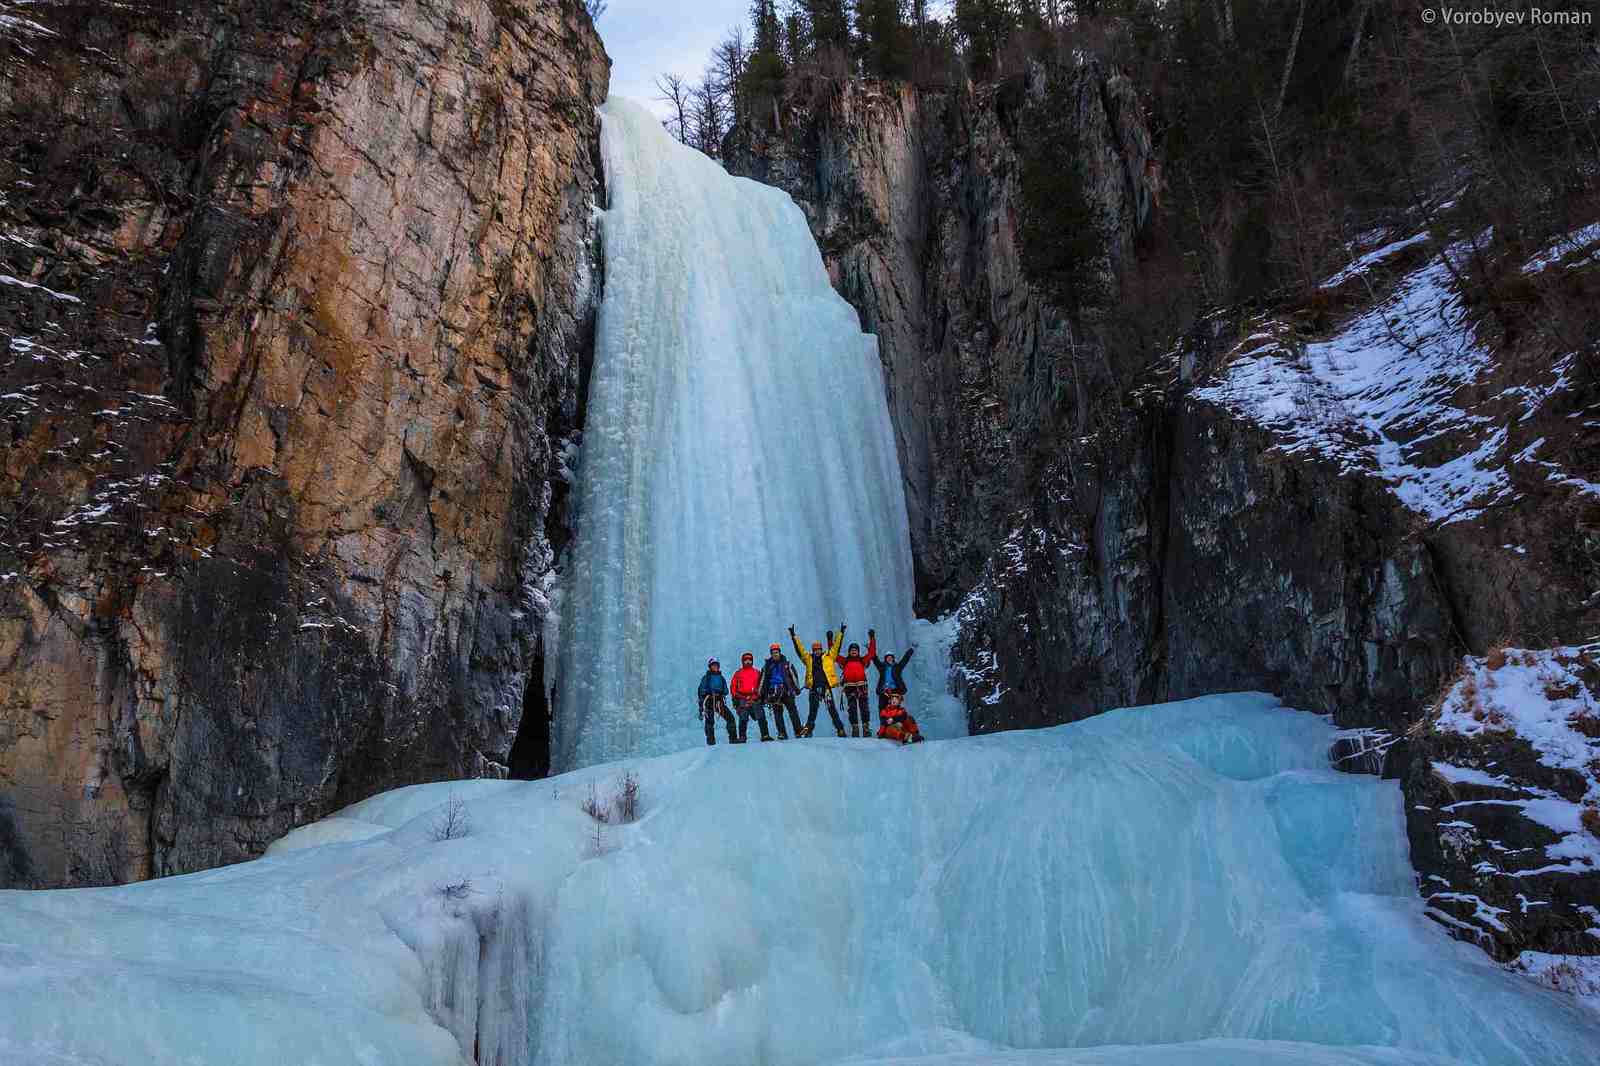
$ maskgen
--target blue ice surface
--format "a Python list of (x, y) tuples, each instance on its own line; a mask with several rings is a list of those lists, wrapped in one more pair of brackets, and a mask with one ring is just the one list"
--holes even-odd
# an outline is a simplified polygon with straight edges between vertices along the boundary
[[(119, 889), (0, 894), (0, 1063), (468, 1063), (678, 1063), (1327, 1064), (1594, 1064), (1600, 1035), (1595, 1016), (1568, 998), (1507, 972), (1426, 920), (1413, 887), (1396, 784), (1328, 770), (1329, 722), (1248, 693), (1115, 712), (1059, 728), (903, 746), (832, 738), (696, 750), (585, 769), (543, 782), (447, 782), (388, 792), (288, 836), (262, 861)], [(641, 783), (642, 815), (634, 824), (600, 824), (581, 809), (591, 798), (608, 807), (624, 771)], [(442, 809), (453, 797), (464, 806), (466, 836), (438, 840)]]

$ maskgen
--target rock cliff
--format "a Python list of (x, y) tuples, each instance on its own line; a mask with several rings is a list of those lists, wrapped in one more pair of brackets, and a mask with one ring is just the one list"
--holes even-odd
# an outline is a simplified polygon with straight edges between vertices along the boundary
[(335, 3), (134, 0), (130, 4), (41, 3), (0, 7), (0, 416), (0, 888), (105, 883), (253, 858), (286, 830), (386, 787), (451, 776), (506, 776), (521, 721), (531, 722), (516, 758), (532, 767), (540, 758), (542, 584), (566, 535), (562, 447), (578, 428), (598, 269), (590, 237), (599, 180), (594, 106), (605, 97), (609, 62), (578, 0), (341, 0)]
[[(1418, 867), (1465, 897), (1477, 892), (1470, 863), (1442, 864), (1431, 802), (1439, 742), (1426, 726), (1462, 656), (1516, 638), (1543, 646), (1588, 635), (1600, 606), (1600, 488), (1597, 484), (1594, 355), (1547, 335), (1502, 336), (1467, 307), (1451, 277), (1466, 238), (1398, 219), (1373, 231), (1307, 304), (1217, 310), (1172, 351), (1134, 350), (1109, 339), (1105, 313), (1066, 314), (1026, 267), (1019, 220), (1027, 210), (1018, 185), (1039, 113), (1066, 102), (1082, 188), (1105, 237), (1108, 274), (1133, 262), (1142, 230), (1160, 210), (1160, 165), (1128, 79), (1091, 63), (1034, 69), (1004, 86), (937, 91), (869, 84), (832, 85), (793, 96), (780, 133), (740, 129), (724, 148), (730, 169), (785, 187), (808, 214), (838, 288), (878, 336), (906, 480), (921, 610), (961, 613), (954, 659), (974, 731), (1052, 724), (1119, 706), (1255, 687), (1351, 729), (1334, 756), (1343, 765), (1404, 778)], [(1566, 892), (1554, 923), (1509, 912), (1487, 946), (1503, 957), (1521, 947), (1582, 950), (1582, 887)], [(1580, 305), (1600, 278), (1557, 256), (1527, 264), (1527, 285), (1557, 286)], [(1454, 739), (1481, 750), (1462, 765), (1496, 767), (1495, 743)], [(1453, 927), (1458, 935), (1482, 940), (1485, 926)], [(1544, 848), (1549, 832), (1530, 829), (1529, 848)], [(1516, 834), (1484, 832), (1481, 837), (1517, 846)]]

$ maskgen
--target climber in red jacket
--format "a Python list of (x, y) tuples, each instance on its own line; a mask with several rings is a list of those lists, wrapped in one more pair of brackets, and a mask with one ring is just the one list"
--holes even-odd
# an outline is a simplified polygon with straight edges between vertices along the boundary
[(772, 741), (767, 721), (761, 702), (761, 672), (754, 667), (753, 652), (745, 652), (741, 657), (741, 668), (732, 676), (730, 688), (738, 718), (738, 743), (745, 743), (747, 736), (749, 718), (754, 717), (759, 725), (762, 742)]
[[(868, 695), (867, 665), (877, 656), (875, 630), (869, 629), (869, 643), (867, 651), (863, 657), (859, 643), (851, 643), (848, 647), (846, 656), (839, 660), (839, 664), (852, 736), (871, 738), (872, 734)], [(840, 636), (842, 641), (845, 626), (841, 623)]]
[(905, 744), (919, 743), (923, 740), (918, 724), (901, 703), (902, 697), (897, 693), (891, 693), (888, 698), (888, 702), (880, 714), (880, 727), (877, 736), (882, 739), (886, 739)]

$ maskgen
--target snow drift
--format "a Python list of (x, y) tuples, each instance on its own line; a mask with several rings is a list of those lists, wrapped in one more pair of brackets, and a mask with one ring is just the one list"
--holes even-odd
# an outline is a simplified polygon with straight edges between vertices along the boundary
[[(1568, 998), (1507, 973), (1426, 921), (1412, 887), (1396, 785), (1325, 768), (1332, 726), (1261, 696), (1229, 696), (1119, 712), (1051, 730), (896, 747), (881, 742), (824, 739), (691, 751), (529, 783), (481, 781), (419, 786), (382, 795), (289, 836), (260, 862), (124, 888), (0, 895), (0, 1062), (88, 1063), (606, 1063), (761, 1064), (833, 1062), (1589, 1064), (1600, 1026)], [(603, 801), (626, 768), (642, 781), (643, 814), (635, 824), (603, 825), (582, 811), (592, 784)], [(462, 808), (450, 837), (444, 811), (452, 797)]]

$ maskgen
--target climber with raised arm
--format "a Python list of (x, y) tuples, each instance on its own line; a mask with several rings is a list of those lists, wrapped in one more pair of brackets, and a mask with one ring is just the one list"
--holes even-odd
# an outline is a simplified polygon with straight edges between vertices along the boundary
[(699, 713), (703, 720), (707, 746), (715, 745), (715, 721), (719, 715), (724, 720), (729, 744), (738, 743), (734, 717), (726, 702), (729, 692), (727, 680), (722, 674), (719, 661), (714, 657), (707, 662), (707, 670), (699, 685), (698, 692)]
[(800, 693), (800, 676), (796, 668), (783, 654), (780, 644), (772, 643), (769, 648), (769, 657), (763, 665), (760, 680), (761, 699), (772, 709), (775, 731), (779, 740), (790, 739), (783, 714), (786, 708), (792, 722), (794, 734), (797, 738), (803, 735), (795, 697)]
[(761, 702), (761, 672), (753, 668), (753, 652), (745, 652), (741, 657), (741, 667), (731, 678), (731, 692), (738, 719), (738, 743), (746, 743), (749, 718), (754, 717), (759, 724), (761, 739), (764, 743), (773, 739), (769, 732), (767, 720)]
[(838, 659), (841, 649), (843, 623), (837, 637), (832, 630), (827, 633), (827, 644), (813, 641), (808, 652), (791, 624), (788, 630), (795, 649), (805, 667), (805, 687), (809, 695), (809, 710), (806, 723), (800, 734), (806, 737), (812, 736), (820, 703), (825, 703), (838, 736), (845, 737), (844, 727), (838, 712), (833, 690), (839, 683)]
[(902, 696), (898, 693), (890, 693), (886, 705), (880, 713), (880, 726), (877, 736), (881, 739), (885, 739), (904, 744), (918, 743), (923, 740), (918, 724), (902, 704)]
[(902, 672), (917, 649), (912, 644), (899, 660), (891, 652), (880, 659), (874, 655), (870, 661), (879, 673), (876, 688), (880, 715), (886, 706), (891, 695), (898, 694), (903, 697), (908, 693)]
[[(873, 737), (869, 707), (867, 666), (877, 656), (875, 630), (869, 629), (869, 646), (864, 656), (858, 643), (851, 643), (844, 658), (839, 661), (842, 682), (851, 728), (851, 737)], [(842, 642), (845, 627), (841, 625), (840, 636)]]

